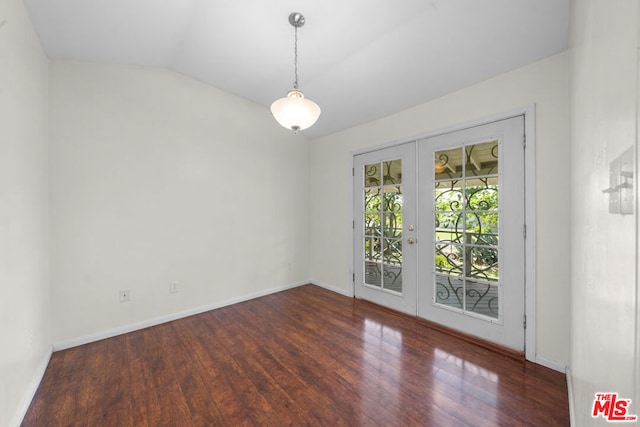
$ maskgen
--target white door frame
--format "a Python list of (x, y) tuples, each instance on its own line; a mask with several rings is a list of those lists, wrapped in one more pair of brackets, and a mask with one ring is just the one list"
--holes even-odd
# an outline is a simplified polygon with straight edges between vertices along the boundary
[[(444, 127), (424, 133), (357, 150), (351, 152), (351, 167), (354, 168), (354, 160), (355, 156), (380, 149), (457, 131), (519, 116), (524, 116), (526, 145), (525, 154), (525, 219), (526, 229), (525, 252), (525, 314), (526, 318), (525, 341), (525, 356), (527, 360), (545, 365), (537, 358), (536, 339), (537, 335), (536, 272), (536, 196), (535, 129), (535, 104), (530, 104), (525, 106), (451, 126)], [(351, 255), (352, 277), (355, 270), (354, 249), (352, 245)], [(351, 295), (355, 295), (355, 281), (350, 277), (352, 283)], [(353, 185), (352, 185), (350, 206), (353, 211)], [(356, 238), (352, 235), (351, 241), (353, 246)], [(349, 221), (353, 221), (353, 212)]]

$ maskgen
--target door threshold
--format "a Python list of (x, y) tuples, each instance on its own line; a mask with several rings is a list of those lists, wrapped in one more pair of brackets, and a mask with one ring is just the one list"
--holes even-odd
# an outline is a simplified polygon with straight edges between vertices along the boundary
[(525, 352), (510, 348), (478, 337), (437, 323), (423, 318), (398, 311), (367, 300), (354, 297), (354, 299), (360, 303), (372, 305), (387, 312), (412, 321), (429, 328), (471, 343), (499, 354), (518, 361), (526, 362)]

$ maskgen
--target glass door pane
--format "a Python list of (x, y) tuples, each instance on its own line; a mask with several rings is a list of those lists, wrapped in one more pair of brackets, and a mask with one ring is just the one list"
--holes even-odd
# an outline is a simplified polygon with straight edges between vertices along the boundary
[(395, 159), (363, 165), (364, 186), (363, 191), (364, 208), (362, 212), (364, 224), (364, 267), (364, 284), (399, 293), (403, 293), (402, 266), (402, 226), (403, 214), (402, 159)]
[(434, 152), (434, 204), (435, 208), (434, 253), (435, 258), (434, 287), (434, 297), (435, 303), (463, 313), (470, 313), (495, 319), (499, 319), (499, 279), (498, 218), (499, 214), (498, 157), (499, 141), (492, 140), (485, 142), (460, 146)]

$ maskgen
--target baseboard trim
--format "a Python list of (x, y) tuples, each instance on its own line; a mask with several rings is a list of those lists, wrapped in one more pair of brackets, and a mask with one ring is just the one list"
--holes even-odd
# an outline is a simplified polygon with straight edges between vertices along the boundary
[(539, 357), (537, 357), (532, 361), (535, 363), (546, 367), (564, 374), (565, 373), (566, 373), (567, 366), (555, 361)]
[(211, 304), (161, 316), (91, 334), (59, 342), (53, 344), (53, 351), (58, 351), (113, 337), (160, 324), (202, 313), (208, 311), (257, 298), (307, 284), (312, 283), (308, 280), (297, 282), (255, 293), (242, 297), (228, 300), (218, 303)]
[(349, 291), (321, 282), (313, 280), (309, 282), (314, 285), (331, 291), (348, 297), (353, 297), (353, 294)]
[(574, 396), (573, 391), (572, 377), (571, 372), (569, 366), (567, 366), (565, 371), (566, 375), (567, 386), (568, 394), (569, 410), (570, 422), (570, 426), (572, 427), (576, 425), (575, 422)]
[(41, 383), (51, 358), (53, 351), (53, 347), (50, 346), (39, 363), (35, 374), (32, 380), (24, 394), (10, 425), (17, 427), (21, 425), (35, 395)]

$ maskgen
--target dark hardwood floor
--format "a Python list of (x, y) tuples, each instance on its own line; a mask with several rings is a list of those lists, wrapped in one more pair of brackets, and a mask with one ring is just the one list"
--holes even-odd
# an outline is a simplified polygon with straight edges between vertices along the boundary
[(386, 426), (569, 426), (569, 413), (565, 377), (560, 373), (528, 362), (520, 361), (433, 329), (415, 319), (388, 311), (372, 304), (348, 298), (311, 285), (307, 285), (102, 341), (54, 353), (42, 382), (24, 420), (23, 426), (219, 426), (298, 425), (343, 426), (373, 425)]

